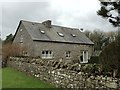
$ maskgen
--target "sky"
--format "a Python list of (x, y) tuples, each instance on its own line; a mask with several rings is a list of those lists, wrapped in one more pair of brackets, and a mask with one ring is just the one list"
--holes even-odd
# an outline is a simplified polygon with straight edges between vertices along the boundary
[(13, 36), (21, 19), (22, 20), (26, 20), (29, 21), (40, 22), (40, 23), (46, 20), (51, 20), (52, 22), (52, 24), (61, 26), (75, 28), (79, 28), (77, 29), (83, 28), (84, 32), (86, 30), (94, 31), (92, 30), (110, 31), (117, 30), (107, 21), (109, 20), (104, 19), (100, 16), (97, 15), (97, 12), (100, 8), (100, 2), (97, 0), (24, 0), (24, 2), (20, 0), (0, 0), (0, 30), (2, 30), (0, 34), (2, 35), (2, 39), (5, 39), (7, 35), (11, 34), (12, 32)]

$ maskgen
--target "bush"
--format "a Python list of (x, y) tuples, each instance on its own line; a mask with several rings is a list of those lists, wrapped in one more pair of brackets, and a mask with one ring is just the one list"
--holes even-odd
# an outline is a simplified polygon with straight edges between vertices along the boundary
[(11, 56), (21, 56), (21, 52), (25, 49), (22, 47), (19, 46), (21, 45), (8, 43), (7, 44), (3, 44), (2, 51), (3, 51), (2, 56), (2, 67), (6, 67), (7, 61), (7, 59)]
[(83, 66), (82, 69), (83, 72), (92, 74), (96, 75), (94, 74), (99, 74), (100, 72), (100, 68), (101, 68), (99, 64), (87, 64)]
[[(119, 75), (120, 75), (120, 42), (113, 42), (107, 46), (102, 52), (102, 54), (101, 52), (99, 59), (100, 57), (100, 64), (101, 64), (104, 71), (107, 72), (111, 72), (112, 70), (113, 76)], [(115, 74), (116, 72), (116, 75)]]
[(89, 59), (89, 63), (94, 64), (94, 63), (99, 64), (99, 56), (91, 56), (90, 61)]

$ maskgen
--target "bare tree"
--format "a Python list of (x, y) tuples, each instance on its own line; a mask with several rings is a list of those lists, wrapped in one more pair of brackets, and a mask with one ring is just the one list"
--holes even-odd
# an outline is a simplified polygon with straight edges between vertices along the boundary
[(13, 43), (15, 44), (8, 43), (7, 44), (3, 44), (2, 51), (3, 52), (2, 55), (2, 59), (3, 65), (5, 65), (6, 67), (7, 59), (11, 56), (22, 56), (22, 53), (20, 53), (26, 50), (25, 47), (21, 47), (19, 44)]

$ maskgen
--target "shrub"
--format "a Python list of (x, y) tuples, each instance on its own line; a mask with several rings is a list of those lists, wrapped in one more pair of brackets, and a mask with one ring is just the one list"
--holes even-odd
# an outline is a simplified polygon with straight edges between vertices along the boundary
[(5, 67), (7, 63), (7, 59), (11, 56), (21, 56), (23, 54), (21, 53), (25, 48), (19, 46), (21, 45), (16, 44), (6, 43), (8, 44), (3, 44), (2, 51), (3, 51), (2, 56), (2, 66)]
[(112, 76), (120, 75), (120, 42), (113, 42), (107, 46), (102, 52), (102, 54), (101, 52), (99, 59), (100, 57), (100, 65), (101, 63), (103, 70), (106, 72), (110, 72), (111, 70), (114, 75)]
[(97, 74), (101, 73), (100, 72), (100, 68), (101, 68), (99, 64), (87, 64), (82, 67), (82, 71), (86, 73)]
[(90, 61), (89, 59), (89, 63), (94, 64), (94, 63), (99, 64), (99, 56), (91, 56)]

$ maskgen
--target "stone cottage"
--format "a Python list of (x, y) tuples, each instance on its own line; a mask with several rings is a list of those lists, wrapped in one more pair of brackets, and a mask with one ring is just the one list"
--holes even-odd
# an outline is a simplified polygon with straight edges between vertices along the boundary
[(40, 57), (41, 59), (50, 60), (60, 60), (73, 61), (83, 63), (87, 63), (91, 56), (93, 51), (93, 47), (94, 43), (82, 33), (79, 29), (73, 28), (64, 27), (55, 25), (52, 25), (50, 20), (45, 21), (41, 23), (26, 21), (21, 20), (19, 24), (13, 39), (13, 43), (17, 43), (21, 45), (21, 46), (25, 46), (27, 49), (24, 51), (22, 51), (23, 54), (29, 56), (36, 57)]

